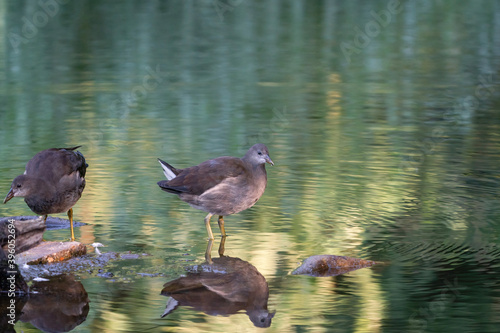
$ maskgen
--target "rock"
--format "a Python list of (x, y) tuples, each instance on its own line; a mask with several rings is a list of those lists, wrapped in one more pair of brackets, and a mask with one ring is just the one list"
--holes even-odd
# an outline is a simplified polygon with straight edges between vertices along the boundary
[(28, 287), (25, 281), (19, 271), (18, 266), (14, 263), (12, 259), (9, 261), (9, 255), (0, 248), (0, 295), (5, 294), (9, 297), (13, 297), (13, 294), (20, 295), (27, 293)]
[(44, 242), (36, 247), (17, 255), (16, 258), (16, 264), (21, 265), (27, 264), (30, 265), (52, 263), (61, 261), (86, 254), (86, 247), (82, 243), (76, 242)]
[(120, 258), (125, 260), (126, 259), (139, 259), (140, 257), (140, 255), (138, 254), (133, 254), (128, 253), (124, 254), (120, 254)]
[(114, 274), (111, 272), (102, 272), (102, 270), (99, 270), (99, 273), (96, 275), (103, 278), (110, 278), (114, 277)]
[[(54, 217), (49, 215), (46, 221), (46, 229), (49, 230), (66, 229), (70, 228), (70, 221), (67, 219), (60, 218)], [(78, 227), (86, 225), (85, 223), (76, 221), (74, 219), (73, 224), (74, 227)]]
[(369, 267), (377, 263), (373, 261), (343, 256), (327, 255), (316, 255), (308, 258), (303, 262), (301, 266), (296, 269), (291, 273), (294, 275), (307, 275), (319, 277), (334, 276), (343, 274), (362, 268)]
[(43, 233), (46, 227), (43, 218), (36, 216), (16, 216), (12, 217), (0, 218), (0, 245), (6, 251), (10, 241), (16, 252), (18, 254), (36, 246), (42, 242)]

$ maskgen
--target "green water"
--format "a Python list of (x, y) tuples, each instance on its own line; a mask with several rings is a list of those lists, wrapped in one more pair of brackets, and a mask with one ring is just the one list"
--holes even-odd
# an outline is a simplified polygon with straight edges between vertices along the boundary
[[(499, 92), (500, 44), (500, 2), (496, 1), (212, 1), (5, 1), (0, 1), (0, 107), (0, 194), (6, 194), (14, 177), (22, 173), (26, 162), (38, 151), (52, 147), (81, 145), (88, 164), (86, 189), (74, 209), (75, 219), (88, 224), (75, 230), (77, 239), (88, 245), (97, 241), (105, 245), (103, 252), (150, 254), (138, 260), (117, 261), (103, 268), (104, 276), (96, 270), (75, 273), (91, 300), (87, 317), (73, 332), (498, 332), (500, 328), (500, 248), (500, 96)], [(162, 319), (168, 297), (160, 295), (164, 283), (186, 274), (185, 267), (203, 263), (207, 239), (203, 213), (159, 189), (156, 182), (164, 178), (157, 157), (182, 168), (222, 155), (242, 156), (257, 141), (267, 144), (275, 167), (268, 166), (268, 188), (254, 208), (226, 218), (225, 254), (249, 262), (265, 277), (269, 287), (268, 309), (276, 313), (269, 328), (256, 328), (243, 311), (230, 316), (213, 316), (189, 307), (180, 307)], [(339, 276), (319, 278), (289, 274), (303, 259), (316, 254), (347, 255), (386, 263)], [(19, 197), (0, 207), (1, 216), (33, 214)], [(69, 237), (68, 229), (47, 231), (45, 239), (59, 240)], [(18, 321), (15, 331), (38, 332), (33, 323)], [(211, 225), (219, 243), (216, 220)]]

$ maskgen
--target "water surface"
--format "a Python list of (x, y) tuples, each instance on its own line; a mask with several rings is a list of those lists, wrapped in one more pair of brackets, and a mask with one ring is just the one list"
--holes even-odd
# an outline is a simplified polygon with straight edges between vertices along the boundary
[[(204, 263), (207, 243), (202, 213), (159, 189), (156, 183), (164, 177), (157, 161), (158, 156), (181, 169), (221, 155), (241, 156), (257, 141), (268, 145), (275, 167), (268, 167), (268, 188), (254, 208), (226, 218), (225, 254), (250, 263), (266, 279), (269, 289), (268, 310), (275, 313), (268, 332), (497, 332), (499, 328), (500, 158), (499, 74), (500, 44), (498, 39), (500, 7), (499, 1), (404, 1), (397, 7), (390, 1), (271, 1), (96, 1), (60, 2), (50, 10), (35, 2), (0, 1), (0, 29), (5, 37), (0, 42), (0, 192), (7, 194), (12, 179), (23, 171), (26, 161), (43, 148), (79, 145), (88, 162), (87, 188), (74, 210), (75, 219), (88, 224), (76, 230), (76, 238), (86, 244), (101, 242), (103, 252), (142, 254), (140, 259), (115, 261), (100, 269), (74, 272), (90, 298), (88, 314), (74, 332), (259, 332), (244, 311), (228, 316), (215, 316), (183, 306), (161, 319), (168, 298), (159, 294), (165, 283), (186, 274), (185, 267)], [(379, 261), (385, 263), (332, 278), (289, 275), (304, 259), (316, 254), (337, 254)], [(32, 214), (20, 198), (1, 206), (1, 216)], [(67, 239), (70, 230), (47, 231), (46, 240)], [(19, 332), (39, 332), (33, 323), (19, 321), (14, 328)], [(212, 224), (218, 246), (218, 229), (214, 220)]]

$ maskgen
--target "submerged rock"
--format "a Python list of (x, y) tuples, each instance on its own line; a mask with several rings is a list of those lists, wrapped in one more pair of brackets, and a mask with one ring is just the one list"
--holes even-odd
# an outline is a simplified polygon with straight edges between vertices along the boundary
[(291, 273), (294, 275), (308, 275), (317, 277), (334, 276), (343, 274), (362, 268), (369, 267), (377, 263), (373, 261), (343, 256), (327, 255), (315, 255), (305, 259), (301, 266), (296, 269)]

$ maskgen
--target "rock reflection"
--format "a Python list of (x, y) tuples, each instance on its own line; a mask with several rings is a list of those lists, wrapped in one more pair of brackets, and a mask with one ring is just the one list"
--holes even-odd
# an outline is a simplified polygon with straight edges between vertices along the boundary
[(10, 260), (7, 254), (0, 245), (0, 295), (5, 295), (11, 297), (12, 294), (21, 295), (27, 293), (28, 287), (24, 279), (20, 273), (17, 265)]
[(5, 333), (16, 332), (13, 325), (16, 323), (21, 313), (23, 307), (28, 299), (27, 295), (16, 296), (15, 298), (8, 297), (6, 294), (0, 294), (0, 332)]
[(89, 300), (88, 295), (81, 282), (75, 280), (74, 275), (62, 275), (51, 277), (49, 281), (42, 281), (34, 282), (32, 286), (28, 301), (23, 308), (20, 320), (24, 322), (28, 322), (39, 329), (45, 332), (67, 332), (72, 330), (83, 322), (87, 317), (89, 310)]
[(369, 267), (377, 263), (373, 261), (343, 256), (329, 255), (315, 255), (305, 259), (301, 266), (296, 269), (292, 272), (292, 275), (308, 275), (318, 277), (324, 277), (342, 275), (361, 268)]
[(187, 276), (167, 282), (160, 293), (165, 296), (170, 296), (162, 317), (166, 316), (171, 313), (179, 306), (188, 306), (212, 316), (228, 316), (244, 310), (254, 325), (258, 327), (270, 327), (274, 312), (270, 313), (267, 308), (269, 290), (266, 280), (252, 264), (239, 258), (228, 257), (223, 255), (224, 249), (225, 237), (222, 237), (219, 249), (219, 258), (211, 259), (211, 252), (213, 241), (209, 241), (206, 252), (206, 263), (187, 267), (188, 272)]
[(28, 286), (20, 273), (19, 274), (18, 266), (10, 261), (8, 256), (1, 247), (7, 244), (7, 237), (3, 237), (8, 234), (2, 234), (2, 230), (0, 230), (0, 332), (15, 332), (14, 327), (28, 298), (27, 292), (28, 290)]

